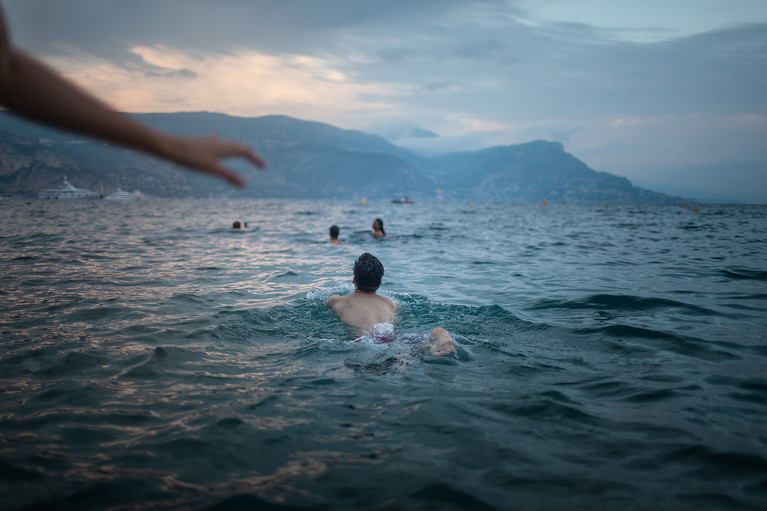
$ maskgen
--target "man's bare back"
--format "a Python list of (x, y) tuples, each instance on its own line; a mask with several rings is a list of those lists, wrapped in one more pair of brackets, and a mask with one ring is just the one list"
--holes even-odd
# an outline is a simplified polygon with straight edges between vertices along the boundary
[[(376, 257), (368, 253), (364, 253), (356, 260), (353, 268), (355, 291), (345, 296), (333, 295), (328, 298), (326, 302), (346, 324), (357, 330), (359, 335), (370, 333), (374, 325), (382, 323), (393, 323), (397, 310), (396, 302), (375, 293), (381, 284), (384, 271), (383, 265)], [(456, 346), (452, 338), (444, 328), (436, 327), (432, 332), (429, 338), (422, 346), (429, 349), (433, 356), (443, 356), (455, 352)]]
[(328, 298), (326, 303), (332, 307), (342, 321), (361, 330), (368, 331), (377, 323), (392, 323), (396, 314), (396, 304), (390, 299), (372, 292), (356, 291), (344, 296), (334, 295)]

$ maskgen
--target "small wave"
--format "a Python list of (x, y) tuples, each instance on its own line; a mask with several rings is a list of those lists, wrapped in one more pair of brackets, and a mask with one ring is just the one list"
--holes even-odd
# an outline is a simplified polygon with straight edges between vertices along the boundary
[(649, 403), (668, 400), (674, 398), (680, 393), (675, 389), (653, 389), (655, 390), (641, 391), (633, 394), (624, 398), (625, 401), (636, 403)]
[(527, 310), (572, 309), (589, 309), (623, 311), (633, 310), (638, 311), (645, 311), (668, 308), (680, 308), (700, 315), (719, 315), (715, 311), (694, 305), (669, 299), (653, 297), (643, 297), (631, 295), (597, 294), (578, 300), (541, 300)]
[(201, 304), (206, 303), (206, 299), (196, 294), (192, 293), (185, 293), (175, 293), (170, 297), (170, 301), (181, 304)]
[(515, 331), (527, 329), (532, 325), (504, 308), (497, 305), (481, 306), (459, 305), (436, 303), (422, 296), (407, 294), (397, 294), (391, 298), (399, 301), (399, 307), (400, 329), (408, 331), (429, 331), (436, 327), (444, 327), (452, 334), (458, 334), (472, 338), (480, 338), (503, 339), (507, 338)]
[(434, 509), (470, 509), (480, 511), (491, 511), (496, 509), (470, 494), (463, 492), (445, 484), (431, 483), (409, 495), (416, 499), (427, 502), (427, 508)]
[(714, 362), (722, 362), (740, 359), (740, 357), (728, 351), (714, 348), (712, 343), (699, 338), (679, 336), (660, 331), (625, 325), (613, 325), (600, 328), (590, 328), (576, 329), (573, 333), (584, 335), (603, 334), (611, 338), (626, 339), (643, 339), (651, 343), (658, 341), (657, 347), (683, 355)]
[(746, 402), (761, 405), (767, 405), (767, 381), (754, 379), (750, 379), (736, 385), (737, 390), (728, 394), (731, 398), (742, 402)]
[(0, 459), (0, 473), (3, 474), (3, 478), (5, 482), (22, 483), (29, 482), (38, 484), (46, 479), (46, 476), (39, 472), (30, 470), (19, 466), (13, 465), (6, 461), (7, 460)]
[(308, 291), (305, 296), (308, 301), (313, 302), (320, 302), (324, 303), (327, 298), (333, 295), (344, 295), (354, 291), (354, 286), (349, 283), (344, 283), (328, 288), (319, 288)]
[(299, 275), (299, 273), (289, 270), (288, 271), (278, 274), (274, 275), (274, 279), (275, 278), (294, 277)]
[(722, 477), (727, 478), (733, 474), (750, 475), (760, 477), (767, 473), (767, 460), (763, 457), (756, 454), (735, 451), (725, 452), (719, 452), (709, 447), (701, 445), (694, 445), (681, 448), (667, 455), (666, 461), (676, 463), (688, 463), (693, 462), (704, 471), (711, 472), (711, 475), (717, 478)]
[(720, 272), (721, 275), (734, 280), (748, 280), (767, 281), (767, 271), (754, 270), (742, 268), (736, 269), (725, 269)]
[(497, 412), (520, 418), (538, 419), (547, 419), (562, 420), (592, 425), (596, 425), (601, 421), (596, 417), (580, 410), (575, 406), (571, 404), (566, 404), (553, 399), (548, 398), (538, 400), (531, 402), (514, 405), (510, 404), (496, 404), (489, 407)]
[(122, 320), (129, 318), (137, 318), (141, 316), (130, 308), (115, 306), (105, 306), (97, 305), (89, 308), (82, 308), (64, 316), (67, 323), (82, 322), (95, 322), (101, 320), (108, 320), (113, 321), (118, 318)]

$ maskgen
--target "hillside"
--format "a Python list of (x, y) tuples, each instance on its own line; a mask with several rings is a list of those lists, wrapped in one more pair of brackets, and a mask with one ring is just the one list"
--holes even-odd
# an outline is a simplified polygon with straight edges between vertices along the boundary
[(525, 202), (546, 198), (552, 201), (670, 202), (678, 199), (634, 187), (627, 179), (594, 170), (565, 151), (560, 143), (539, 141), (516, 145), (495, 147), (478, 151), (453, 153), (436, 158), (425, 158), (371, 134), (283, 116), (244, 118), (203, 112), (167, 114), (136, 114), (137, 119), (164, 131), (189, 135), (205, 135), (213, 133), (251, 145), (268, 161), (268, 171), (259, 171), (239, 161), (232, 161), (231, 165), (246, 176), (249, 186), (239, 191), (214, 178), (183, 171), (172, 165), (138, 153), (26, 122), (6, 112), (0, 113), (0, 194), (33, 197), (42, 189), (60, 185), (65, 173), (78, 186), (109, 192), (115, 188), (136, 189), (160, 197), (242, 197), (372, 199), (387, 199), (404, 194), (416, 199), (447, 198)]

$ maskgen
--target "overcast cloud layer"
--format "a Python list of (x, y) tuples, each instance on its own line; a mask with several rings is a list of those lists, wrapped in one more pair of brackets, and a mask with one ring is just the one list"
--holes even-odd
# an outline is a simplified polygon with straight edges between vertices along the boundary
[(593, 168), (628, 177), (639, 186), (706, 199), (716, 198), (767, 203), (767, 4), (759, 0), (632, 1), (576, 0), (463, 1), (245, 0), (3, 0), (14, 41), (122, 111), (137, 112), (215, 111), (242, 116), (282, 114), (395, 137), (416, 126), (441, 135), (430, 139), (401, 138), (397, 142), (412, 148), (435, 152), (521, 143), (536, 139), (557, 140)]

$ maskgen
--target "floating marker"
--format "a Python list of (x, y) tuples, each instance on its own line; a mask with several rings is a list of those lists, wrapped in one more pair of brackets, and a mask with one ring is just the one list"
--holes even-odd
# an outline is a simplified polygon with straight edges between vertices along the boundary
[(547, 205), (548, 203), (546, 199), (544, 198), (542, 201), (543, 205)]
[(367, 203), (367, 199), (365, 198), (363, 198), (362, 201), (363, 204), (366, 204)]

